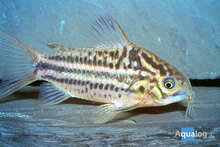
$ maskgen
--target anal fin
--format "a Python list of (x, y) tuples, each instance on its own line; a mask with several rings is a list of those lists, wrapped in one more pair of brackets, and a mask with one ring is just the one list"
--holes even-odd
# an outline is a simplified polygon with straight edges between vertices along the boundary
[(110, 104), (105, 104), (98, 107), (94, 114), (94, 118), (93, 119), (95, 123), (105, 123), (109, 121), (115, 117), (118, 113), (131, 110), (135, 109), (139, 107), (143, 104), (143, 101), (141, 100), (131, 100), (133, 101), (129, 101), (118, 103), (120, 104), (115, 103), (114, 105), (114, 103)]
[(43, 103), (47, 105), (54, 105), (59, 103), (67, 99), (71, 96), (62, 90), (60, 89), (56, 86), (50, 83), (45, 82), (40, 85), (40, 91), (39, 98), (42, 102)]

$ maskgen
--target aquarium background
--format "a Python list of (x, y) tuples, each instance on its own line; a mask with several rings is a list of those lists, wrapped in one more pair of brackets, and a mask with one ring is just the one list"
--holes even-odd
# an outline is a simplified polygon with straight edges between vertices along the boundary
[[(100, 0), (67, 0), (63, 1), (45, 0), (26, 0), (12, 1), (0, 0), (0, 29), (14, 36), (42, 52), (50, 52), (51, 50), (46, 47), (45, 43), (55, 43), (73, 47), (89, 47), (89, 41), (87, 35), (87, 31), (91, 23), (97, 16), (110, 15), (116, 18), (131, 41), (152, 51), (182, 71), (192, 79), (212, 79), (219, 78), (220, 74), (220, 0), (129, 0)], [(1, 68), (0, 75), (1, 76), (4, 68)], [(5, 61), (0, 61), (3, 66)]]

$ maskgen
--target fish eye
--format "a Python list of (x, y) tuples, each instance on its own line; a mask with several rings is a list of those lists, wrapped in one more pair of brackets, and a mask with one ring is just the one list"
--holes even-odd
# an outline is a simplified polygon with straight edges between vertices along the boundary
[(164, 81), (164, 87), (168, 89), (172, 89), (175, 85), (174, 79), (170, 78), (166, 78)]
[(144, 86), (140, 86), (139, 89), (140, 92), (143, 93), (144, 93), (145, 89)]

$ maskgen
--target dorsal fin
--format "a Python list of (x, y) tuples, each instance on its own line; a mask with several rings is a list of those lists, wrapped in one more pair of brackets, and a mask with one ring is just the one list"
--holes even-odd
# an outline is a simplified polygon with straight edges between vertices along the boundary
[(97, 18), (90, 27), (89, 31), (89, 36), (88, 36), (93, 43), (93, 46), (97, 47), (98, 46), (104, 47), (107, 46), (112, 46), (117, 44), (126, 45), (124, 44), (129, 44), (130, 42), (121, 27), (116, 20), (112, 16), (102, 17), (101, 16)]

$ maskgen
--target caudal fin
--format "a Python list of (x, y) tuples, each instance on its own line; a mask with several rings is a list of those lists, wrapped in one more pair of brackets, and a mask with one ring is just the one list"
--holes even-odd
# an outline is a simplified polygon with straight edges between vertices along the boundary
[(36, 80), (36, 76), (35, 76), (34, 72), (36, 68), (36, 61), (39, 54), (39, 52), (32, 48), (28, 46), (22, 42), (6, 33), (0, 31), (0, 56), (2, 60), (5, 65), (3, 69), (1, 69), (3, 72), (3, 76), (0, 85), (0, 98), (3, 98), (11, 94), (19, 89), (24, 86)]

